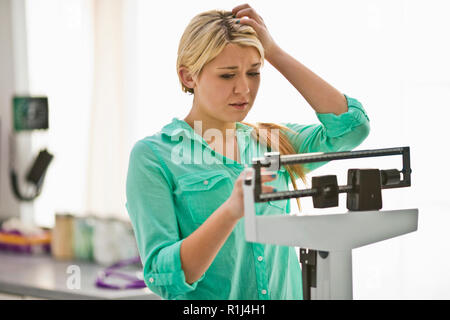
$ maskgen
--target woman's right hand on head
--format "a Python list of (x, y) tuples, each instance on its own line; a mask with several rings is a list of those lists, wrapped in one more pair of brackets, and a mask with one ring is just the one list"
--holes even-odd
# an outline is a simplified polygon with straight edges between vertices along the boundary
[(257, 34), (260, 41), (264, 48), (265, 56), (266, 59), (270, 60), (272, 55), (276, 53), (277, 45), (270, 34), (268, 30), (262, 17), (258, 14), (254, 8), (247, 4), (239, 5), (231, 9), (235, 17), (239, 19), (235, 22), (244, 25), (249, 25), (254, 29)]
[[(232, 193), (228, 199), (223, 204), (226, 208), (229, 213), (231, 218), (238, 220), (244, 216), (244, 210), (243, 183), (246, 177), (246, 173), (248, 178), (251, 176), (251, 172), (244, 170), (239, 176), (235, 182), (234, 187)], [(270, 192), (274, 192), (275, 188), (271, 186), (264, 185), (264, 183), (272, 181), (276, 179), (276, 174), (266, 174), (270, 172), (264, 168), (262, 168), (261, 173), (262, 192), (265, 193)]]

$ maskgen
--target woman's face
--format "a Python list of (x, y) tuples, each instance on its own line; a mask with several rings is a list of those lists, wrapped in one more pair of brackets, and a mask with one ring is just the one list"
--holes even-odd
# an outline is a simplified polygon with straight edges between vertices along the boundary
[(208, 118), (223, 122), (238, 122), (244, 119), (252, 107), (257, 94), (260, 82), (260, 74), (261, 58), (257, 49), (253, 47), (249, 47), (232, 44), (228, 44), (220, 54), (214, 59), (204, 66), (202, 71), (197, 79), (194, 78), (194, 106), (196, 114), (205, 119)]

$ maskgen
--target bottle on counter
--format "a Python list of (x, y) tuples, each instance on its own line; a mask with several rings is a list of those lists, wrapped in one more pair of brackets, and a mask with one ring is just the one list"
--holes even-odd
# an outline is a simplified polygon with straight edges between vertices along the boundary
[(52, 231), (52, 237), (51, 248), (52, 256), (57, 259), (64, 260), (69, 260), (74, 258), (73, 237), (74, 239), (74, 222), (75, 220), (73, 215), (64, 213), (57, 213), (55, 216), (55, 222), (54, 227)]

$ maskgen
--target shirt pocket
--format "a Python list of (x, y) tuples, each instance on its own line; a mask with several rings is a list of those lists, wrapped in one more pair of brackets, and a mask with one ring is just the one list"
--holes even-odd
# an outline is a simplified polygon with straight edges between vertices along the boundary
[(189, 213), (194, 223), (201, 224), (228, 199), (231, 194), (233, 188), (233, 184), (229, 174), (225, 171), (205, 171), (186, 175), (179, 178), (179, 185), (181, 193), (181, 197), (183, 206)]

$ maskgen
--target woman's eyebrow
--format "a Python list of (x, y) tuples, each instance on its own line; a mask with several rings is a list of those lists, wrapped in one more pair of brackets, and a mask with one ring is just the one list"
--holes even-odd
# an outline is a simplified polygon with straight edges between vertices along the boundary
[[(238, 69), (238, 67), (236, 66), (230, 66), (226, 67), (220, 67), (216, 69), (230, 69), (235, 70), (233, 69)], [(257, 63), (255, 63), (250, 66), (252, 67), (256, 67), (262, 64), (259, 62)]]

